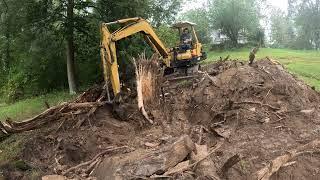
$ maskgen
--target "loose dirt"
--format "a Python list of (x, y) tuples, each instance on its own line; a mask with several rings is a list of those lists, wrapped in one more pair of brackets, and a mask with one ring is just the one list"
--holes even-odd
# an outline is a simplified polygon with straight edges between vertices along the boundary
[[(21, 157), (26, 164), (41, 170), (42, 175), (55, 174), (61, 174), (67, 169), (90, 160), (99, 153), (105, 150), (116, 147), (124, 147), (103, 155), (106, 159), (113, 157), (123, 159), (129, 155), (138, 157), (147, 152), (152, 152), (173, 142), (177, 138), (186, 134), (190, 136), (194, 143), (205, 145), (210, 149), (222, 142), (221, 147), (210, 156), (217, 170), (221, 169), (231, 157), (238, 155), (240, 159), (225, 172), (217, 172), (221, 179), (251, 179), (253, 174), (275, 158), (284, 154), (288, 151), (318, 138), (320, 134), (320, 94), (288, 72), (280, 65), (266, 59), (255, 62), (252, 66), (238, 61), (222, 61), (203, 67), (200, 73), (191, 78), (179, 80), (166, 80), (162, 85), (162, 93), (152, 103), (146, 104), (146, 109), (155, 124), (150, 125), (137, 110), (133, 93), (127, 95), (121, 107), (122, 111), (121, 119), (113, 113), (112, 107), (108, 105), (99, 108), (93, 117), (88, 118), (83, 115), (74, 113), (73, 117), (50, 123), (43, 128), (29, 132), (29, 139), (25, 145)], [(320, 155), (319, 146), (314, 150), (291, 159), (292, 164), (282, 167), (270, 179), (315, 179), (320, 179)], [(110, 171), (101, 171), (101, 168), (113, 166), (101, 158), (99, 171), (91, 173), (100, 179), (112, 179)], [(163, 176), (164, 179), (195, 179), (200, 175), (196, 173), (179, 173), (169, 176)], [(93, 102), (99, 98), (102, 88), (98, 86), (91, 90), (86, 99)], [(82, 171), (65, 174), (71, 178), (85, 179), (89, 176)], [(73, 126), (82, 118), (86, 118), (80, 129)], [(4, 175), (11, 179), (16, 177), (5, 170)], [(151, 177), (135, 177), (138, 179)], [(157, 175), (166, 173), (162, 172)]]

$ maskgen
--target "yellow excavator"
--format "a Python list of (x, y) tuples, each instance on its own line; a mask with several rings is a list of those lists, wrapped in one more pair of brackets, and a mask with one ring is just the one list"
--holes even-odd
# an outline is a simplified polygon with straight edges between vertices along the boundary
[[(152, 48), (152, 49), (162, 57), (162, 64), (165, 68), (170, 70), (181, 69), (186, 69), (197, 65), (199, 61), (206, 59), (206, 54), (207, 53), (203, 52), (202, 45), (199, 41), (196, 33), (194, 28), (195, 24), (188, 22), (183, 22), (177, 23), (172, 26), (173, 28), (178, 29), (180, 36), (182, 35), (183, 31), (187, 29), (187, 30), (191, 32), (192, 39), (189, 45), (189, 48), (185, 48), (180, 45), (176, 47), (171, 48), (167, 48), (164, 44), (159, 38), (153, 29), (149, 22), (141, 18), (137, 17), (135, 18), (131, 18), (118, 20), (113, 22), (105, 23), (101, 23), (101, 57), (103, 65), (104, 77), (106, 82), (111, 81), (114, 96), (117, 96), (120, 92), (121, 87), (120, 82), (118, 67), (116, 47), (116, 42), (132, 35), (139, 33), (143, 34), (145, 40)], [(108, 27), (113, 24), (117, 24), (122, 27), (111, 33)]]

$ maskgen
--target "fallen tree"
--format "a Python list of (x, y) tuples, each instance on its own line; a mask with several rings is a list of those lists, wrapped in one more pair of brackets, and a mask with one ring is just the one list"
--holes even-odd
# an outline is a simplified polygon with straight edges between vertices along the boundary
[(54, 106), (35, 116), (29, 119), (18, 122), (13, 121), (8, 118), (6, 121), (0, 123), (0, 138), (3, 137), (8, 136), (15, 133), (19, 133), (36, 129), (43, 127), (46, 124), (56, 121), (71, 118), (71, 119), (76, 115), (85, 114), (89, 117), (92, 113), (94, 113), (97, 108), (103, 106), (107, 104), (111, 104), (110, 102), (104, 101), (105, 97), (105, 93), (104, 89), (100, 86), (95, 86), (80, 95), (74, 100), (70, 102), (65, 102), (58, 105)]

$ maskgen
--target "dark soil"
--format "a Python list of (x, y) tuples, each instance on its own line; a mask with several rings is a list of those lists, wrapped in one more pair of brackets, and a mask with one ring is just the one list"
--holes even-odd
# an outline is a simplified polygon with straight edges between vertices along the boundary
[[(164, 140), (188, 134), (195, 142), (199, 142), (199, 129), (204, 128), (201, 139), (201, 144), (207, 144), (209, 148), (215, 146), (218, 141), (224, 141), (223, 146), (211, 157), (219, 170), (229, 158), (236, 154), (241, 155), (241, 161), (231, 168), (222, 179), (250, 179), (252, 174), (264, 166), (273, 159), (289, 150), (318, 138), (320, 134), (320, 94), (286, 71), (281, 65), (277, 65), (268, 60), (260, 60), (250, 66), (237, 61), (220, 61), (202, 68), (202, 70), (210, 74), (211, 79), (201, 73), (192, 79), (164, 82), (163, 92), (165, 96), (154, 101), (147, 110), (155, 121), (154, 125), (147, 124), (136, 109), (135, 104), (129, 101), (122, 107), (125, 111), (125, 117), (120, 120), (113, 115), (111, 107), (107, 106), (99, 109), (94, 117), (88, 118), (82, 115), (76, 115), (72, 118), (55, 122), (39, 130), (32, 132), (24, 147), (21, 157), (26, 164), (40, 169), (43, 175), (61, 173), (62, 170), (91, 159), (98, 153), (111, 146), (129, 146), (131, 151), (139, 152), (145, 149), (159, 148), (146, 146), (146, 143), (161, 144)], [(280, 169), (277, 173), (273, 175), (271, 179), (295, 179), (299, 180), (320, 179), (320, 153), (309, 153), (293, 158), (294, 164)], [(87, 118), (81, 129), (73, 128), (75, 123), (81, 118)], [(99, 97), (95, 91), (100, 92), (98, 87), (88, 97), (93, 101)], [(117, 151), (106, 156), (125, 156), (126, 151)], [(196, 180), (196, 174), (192, 177)], [(73, 177), (80, 177), (75, 174)]]

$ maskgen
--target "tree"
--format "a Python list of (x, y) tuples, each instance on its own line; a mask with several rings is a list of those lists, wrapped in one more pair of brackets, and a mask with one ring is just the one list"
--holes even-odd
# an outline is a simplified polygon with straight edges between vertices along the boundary
[[(101, 73), (99, 47), (100, 43), (99, 24), (102, 21), (107, 22), (130, 17), (142, 17), (148, 19), (154, 25), (159, 26), (160, 34), (166, 35), (170, 34), (163, 27), (167, 27), (166, 23), (173, 21), (180, 8), (182, 0), (177, 0), (161, 1), (165, 4), (162, 7), (157, 0), (135, 0), (131, 1), (123, 0), (17, 0), (0, 0), (0, 92), (0, 96), (7, 95), (7, 98), (14, 100), (32, 95), (44, 94), (57, 89), (64, 89), (68, 87), (71, 93), (76, 92), (76, 85), (87, 86), (93, 83), (99, 82), (103, 79)], [(120, 61), (132, 59), (128, 56), (135, 56), (146, 48), (143, 44), (142, 38), (137, 35), (119, 43), (118, 49), (123, 52), (123, 56), (118, 58)], [(6, 73), (3, 73), (3, 69), (6, 69)]]
[(3, 7), (2, 12), (0, 15), (0, 21), (3, 26), (3, 27), (2, 31), (4, 32), (4, 36), (5, 42), (2, 49), (3, 49), (1, 53), (0, 51), (1, 56), (0, 57), (2, 60), (2, 68), (5, 73), (8, 70), (9, 66), (10, 57), (10, 53), (11, 35), (10, 31), (11, 25), (9, 17), (9, 7), (7, 1), (8, 0), (2, 0), (1, 4), (0, 2), (0, 6), (2, 6)]
[(258, 27), (259, 29), (259, 2), (256, 0), (210, 0), (209, 10), (210, 16), (211, 28), (221, 30), (222, 33), (228, 36), (233, 46), (237, 46), (238, 42), (239, 35), (248, 36), (248, 34), (255, 32)]
[(260, 28), (257, 28), (255, 33), (251, 35), (253, 36), (250, 37), (250, 39), (252, 39), (254, 43), (257, 43), (259, 47), (265, 47), (265, 31), (262, 27), (258, 27)]
[(168, 24), (172, 23), (175, 19), (175, 17), (180, 10), (183, 2), (183, 0), (149, 0), (150, 4), (148, 12), (148, 17), (155, 26), (156, 27), (161, 27), (159, 26), (166, 23), (167, 24)]
[(200, 7), (202, 8), (193, 9), (188, 11), (181, 15), (181, 20), (185, 20), (190, 21), (197, 24), (196, 28), (197, 32), (200, 42), (205, 43), (210, 43), (211, 41), (211, 36), (210, 38), (211, 32), (209, 25), (209, 15), (205, 7)]
[(276, 47), (287, 47), (288, 44), (290, 40), (288, 34), (288, 32), (289, 28), (286, 14), (282, 10), (278, 8), (274, 8), (271, 13), (270, 21), (271, 23), (271, 38), (272, 44)]
[(75, 94), (77, 90), (76, 83), (75, 70), (74, 43), (74, 0), (68, 0), (67, 3), (67, 17), (66, 30), (67, 28), (66, 35), (66, 40), (67, 48), (66, 46), (67, 60), (67, 67), (68, 81), (70, 94)]
[(319, 25), (320, 19), (320, 1), (318, 0), (304, 0), (299, 4), (299, 8), (296, 16), (295, 23), (296, 23), (299, 34), (299, 35), (300, 42), (304, 42), (300, 45), (314, 49), (320, 49), (320, 23)]

